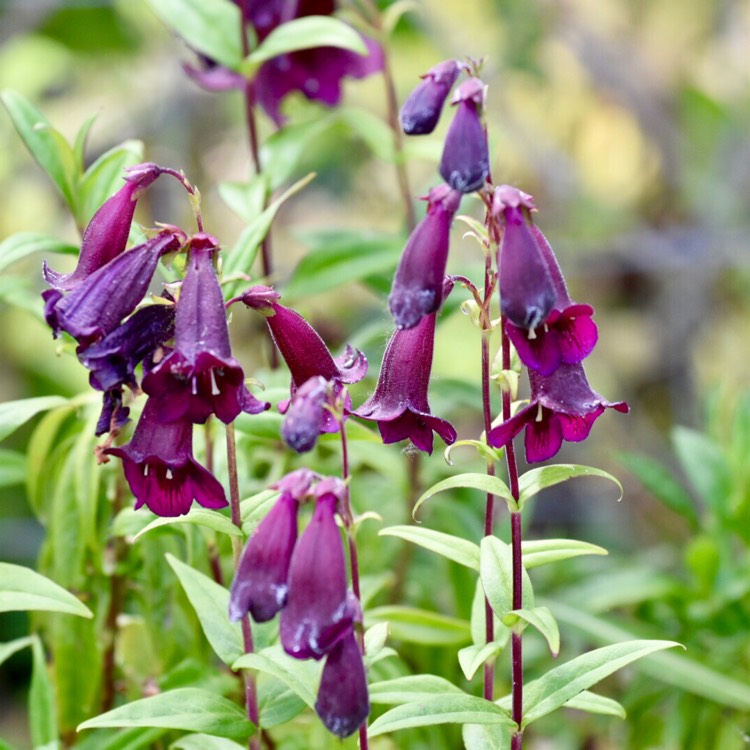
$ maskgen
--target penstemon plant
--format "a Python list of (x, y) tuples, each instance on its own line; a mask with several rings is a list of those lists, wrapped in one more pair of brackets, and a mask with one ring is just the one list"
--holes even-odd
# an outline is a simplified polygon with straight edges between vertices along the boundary
[[(30, 502), (48, 530), (39, 572), (0, 562), (0, 601), (7, 610), (43, 611), (30, 637), (4, 645), (0, 658), (30, 645), (34, 657), (30, 712), (35, 747), (210, 748), (328, 747), (349, 736), (363, 750), (405, 730), (458, 724), (466, 747), (522, 749), (528, 725), (563, 706), (621, 716), (619, 704), (588, 689), (617, 670), (675, 642), (633, 639), (584, 654), (527, 680), (522, 646), (529, 626), (542, 635), (554, 657), (562, 650), (554, 612), (535, 601), (529, 569), (604, 550), (573, 539), (522, 540), (522, 511), (540, 491), (578, 477), (616, 478), (594, 467), (558, 463), (520, 472), (514, 440), (523, 430), (526, 462), (547, 462), (565, 441), (582, 442), (605, 410), (628, 412), (625, 402), (610, 402), (591, 389), (582, 365), (598, 341), (591, 306), (572, 301), (553, 249), (534, 221), (533, 197), (491, 176), (485, 103), (488, 92), (477, 60), (442, 62), (429, 70), (398, 113), (386, 37), (394, 22), (367, 1), (358, 8), (357, 29), (333, 15), (333, 3), (153, 0), (153, 10), (197, 52), (198, 61), (184, 66), (189, 77), (212, 91), (238, 90), (242, 95), (254, 177), (245, 185), (224, 188), (229, 203), (253, 219), (230, 250), (204, 224), (200, 192), (181, 171), (141, 160), (122, 146), (84, 170), (86, 125), (72, 147), (28, 101), (9, 91), (2, 98), (21, 138), (61, 191), (81, 232), (76, 269), (64, 274), (44, 263), (43, 317), (61, 346), (87, 369), (93, 394), (25, 400), (6, 405), (3, 436), (41, 412), (47, 412), (31, 439), (30, 454), (49, 474), (29, 477)], [(304, 315), (283, 303), (269, 234), (278, 210), (313, 178), (304, 178), (277, 195), (290, 176), (273, 158), (275, 145), (303, 139), (315, 123), (289, 123), (282, 104), (293, 91), (332, 108), (340, 103), (342, 77), (384, 74), (387, 117), (375, 140), (387, 141), (409, 234), (387, 297), (393, 325), (373, 392), (357, 405), (355, 388), (367, 376), (368, 358), (350, 345), (337, 357)], [(382, 570), (363, 567), (359, 536), (377, 516), (363, 488), (374, 462), (375, 422), (383, 445), (409, 441), (403, 505), (416, 514), (428, 499), (448, 489), (483, 493), (483, 536), (472, 539), (419, 525), (385, 525), (378, 538), (394, 537), (427, 549), (468, 570), (474, 591), (470, 623), (459, 622), (461, 648), (454, 656), (466, 680), (426, 673), (386, 644), (409, 630), (448, 619), (401, 603), (406, 570), (396, 570), (392, 606), (369, 607), (384, 585)], [(476, 330), (482, 434), (463, 438), (449, 421), (432, 413), (428, 396), (438, 322), (449, 297), (463, 291), (467, 325)], [(438, 169), (442, 182), (427, 190), (425, 217), (417, 223), (407, 176), (404, 138), (433, 133), (448, 98), (455, 109)], [(157, 222), (152, 230), (132, 226), (137, 205), (157, 181), (176, 180), (186, 194), (195, 228)], [(233, 352), (229, 329), (245, 316), (264, 321), (272, 352), (264, 396)], [(435, 432), (450, 451), (470, 445), (484, 463), (483, 473), (448, 474), (424, 490), (416, 453), (433, 454)], [(482, 251), (482, 278), (447, 272), (452, 224), (465, 222)], [(17, 258), (36, 252), (71, 252), (65, 242), (38, 239), (14, 245)], [(510, 545), (497, 536), (499, 500), (509, 511)], [(457, 213), (468, 195), (484, 208), (484, 221)], [(497, 660), (507, 649), (511, 690), (503, 696)], [(258, 111), (263, 110), (277, 129), (263, 144), (259, 133)], [(528, 372), (529, 398), (518, 401), (522, 368)], [(310, 728), (310, 708), (332, 739)], [(165, 583), (164, 557), (182, 588)], [(61, 623), (68, 614), (81, 616), (83, 625)], [(257, 256), (259, 284), (250, 277)], [(292, 380), (282, 385), (281, 363)]]

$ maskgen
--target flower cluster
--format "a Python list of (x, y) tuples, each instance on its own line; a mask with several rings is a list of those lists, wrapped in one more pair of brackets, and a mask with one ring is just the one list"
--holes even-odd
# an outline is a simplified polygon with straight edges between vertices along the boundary
[[(356, 731), (369, 714), (369, 702), (365, 670), (354, 624), (362, 621), (359, 602), (348, 588), (344, 545), (335, 519), (341, 512), (346, 490), (342, 481), (335, 478), (321, 478), (306, 468), (290, 473), (274, 485), (281, 493), (273, 508), (258, 526), (248, 542), (232, 584), (229, 609), (231, 619), (240, 620), (248, 611), (256, 622), (266, 622), (280, 613), (280, 635), (283, 648), (290, 656), (299, 659), (325, 660), (316, 706), (317, 712), (328, 729), (339, 737), (345, 737)], [(300, 504), (311, 499), (315, 504), (311, 519), (298, 539), (298, 515)]]
[[(170, 171), (153, 164), (142, 164), (129, 170), (125, 185), (97, 211), (84, 232), (78, 265), (73, 273), (64, 276), (44, 265), (44, 275), (51, 287), (43, 293), (46, 319), (56, 337), (64, 331), (76, 340), (78, 358), (90, 372), (90, 385), (103, 393), (103, 407), (97, 426), (97, 436), (109, 432), (111, 437), (101, 453), (122, 458), (126, 478), (137, 501), (136, 508), (145, 505), (160, 516), (187, 514), (194, 499), (205, 507), (218, 508), (228, 505), (222, 485), (194, 459), (192, 451), (193, 424), (204, 423), (212, 413), (228, 424), (242, 411), (256, 414), (270, 406), (255, 399), (245, 387), (243, 371), (231, 354), (223, 297), (213, 263), (219, 248), (216, 239), (202, 232), (189, 237), (177, 227), (165, 227), (144, 243), (127, 251), (126, 246), (137, 199), (157, 177)], [(186, 274), (178, 289), (144, 305), (159, 259), (182, 249), (187, 253)], [(136, 394), (142, 389), (149, 396), (130, 442), (122, 447), (111, 447), (112, 440), (128, 420), (128, 409), (123, 403), (125, 386)], [(140, 383), (136, 370), (142, 365)]]

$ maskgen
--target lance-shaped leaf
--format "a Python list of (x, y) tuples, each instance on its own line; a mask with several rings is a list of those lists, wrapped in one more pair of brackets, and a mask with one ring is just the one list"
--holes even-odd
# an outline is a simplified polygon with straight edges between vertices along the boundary
[(530, 499), (543, 490), (577, 477), (598, 477), (606, 479), (612, 482), (618, 487), (620, 492), (618, 501), (623, 497), (623, 488), (619, 480), (607, 472), (593, 467), (571, 464), (554, 464), (532, 469), (523, 474), (519, 479), (519, 499), (518, 504), (520, 509)]
[[(481, 547), (480, 574), (483, 587), (491, 607), (498, 616), (503, 617), (513, 610), (513, 560), (511, 546), (494, 537), (486, 537), (482, 540)], [(534, 597), (531, 582), (526, 571), (522, 568), (522, 599), (524, 609), (534, 609)]]
[(437, 493), (450, 489), (463, 488), (476, 489), (487, 493), (491, 493), (505, 500), (515, 508), (515, 501), (508, 486), (499, 478), (479, 473), (465, 473), (452, 476), (435, 484), (422, 494), (415, 505), (412, 516), (414, 516), (421, 505)]
[(479, 571), (479, 549), (478, 545), (456, 536), (417, 526), (404, 526), (393, 526), (383, 529), (379, 532), (379, 536), (395, 536), (411, 542), (436, 553), (463, 566)]
[(57, 584), (31, 569), (8, 563), (0, 563), (0, 612), (13, 611), (27, 611), (37, 610), (61, 612), (90, 618), (94, 615), (78, 598)]
[(522, 542), (523, 565), (527, 570), (536, 567), (583, 555), (608, 555), (607, 550), (597, 545), (573, 539), (542, 539)]

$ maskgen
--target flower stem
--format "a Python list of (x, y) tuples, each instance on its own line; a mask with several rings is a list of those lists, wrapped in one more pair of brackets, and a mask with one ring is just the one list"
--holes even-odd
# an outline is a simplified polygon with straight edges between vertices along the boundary
[[(234, 424), (230, 423), (226, 427), (226, 443), (230, 493), (231, 517), (232, 523), (241, 530), (242, 526), (236, 452), (236, 442)], [(249, 750), (260, 750), (259, 717), (257, 689), (255, 674), (250, 670), (244, 670), (245, 699), (248, 717), (258, 731), (251, 736), (249, 742)], [(252, 629), (249, 616), (245, 615), (241, 621), (244, 653), (253, 653), (254, 649)], [(242, 546), (240, 538), (232, 536), (233, 554), (235, 569), (239, 567)]]

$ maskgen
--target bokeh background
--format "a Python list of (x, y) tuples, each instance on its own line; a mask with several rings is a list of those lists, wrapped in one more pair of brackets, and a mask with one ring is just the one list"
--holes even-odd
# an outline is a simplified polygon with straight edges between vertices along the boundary
[[(630, 416), (604, 415), (586, 445), (566, 446), (559, 460), (601, 466), (621, 478), (626, 489), (622, 503), (605, 485), (576, 483), (535, 504), (527, 536), (573, 536), (606, 546), (611, 557), (539, 577), (550, 596), (634, 633), (680, 640), (694, 660), (746, 684), (750, 678), (750, 554), (750, 407), (748, 401), (750, 334), (750, 4), (745, 0), (494, 0), (416, 2), (395, 28), (389, 53), (400, 102), (425, 70), (446, 57), (484, 57), (493, 178), (534, 194), (539, 211), (537, 221), (555, 248), (575, 299), (595, 305), (601, 340), (586, 368), (593, 386), (610, 400), (628, 400)], [(0, 2), (0, 89), (14, 88), (32, 101), (71, 140), (86, 117), (97, 114), (87, 147), (88, 161), (128, 138), (144, 141), (146, 159), (183, 170), (201, 190), (207, 229), (231, 247), (244, 225), (219, 196), (219, 182), (246, 179), (251, 170), (240, 96), (203, 93), (184, 75), (181, 66), (191, 52), (161, 24), (143, 0), (102, 1), (4, 0)], [(320, 130), (291, 167), (287, 182), (316, 170), (317, 180), (283, 207), (272, 233), (279, 289), (292, 280), (288, 302), (306, 312), (334, 347), (350, 339), (366, 349), (376, 369), (389, 325), (383, 287), (392, 265), (361, 282), (334, 278), (303, 299), (297, 265), (330, 229), (393, 235), (404, 230), (404, 214), (392, 166), (372, 151), (375, 142), (341, 119)], [(609, 682), (632, 715), (628, 723), (567, 714), (569, 724), (541, 723), (534, 748), (738, 748), (746, 746), (750, 723), (746, 702), (712, 698), (633, 670)], [(34, 257), (0, 280), (0, 400), (84, 390), (86, 375), (72, 357), (60, 357), (40, 316), (40, 258)], [(43, 232), (77, 243), (76, 229), (57, 193), (22, 145), (6, 113), (0, 110), (0, 240), (22, 230)], [(478, 433), (478, 341), (456, 301), (443, 315), (436, 350), (432, 406), (457, 421), (461, 437)], [(32, 565), (44, 532), (27, 509), (22, 486), (8, 485), (0, 503), (0, 559)], [(0, 674), (0, 735), (23, 742), (23, 694), (27, 667), (21, 659)], [(436, 167), (449, 118), (444, 116), (436, 134), (406, 145), (411, 191), (417, 197), (438, 181)], [(157, 183), (139, 208), (138, 219), (188, 224), (188, 207), (175, 185)], [(256, 326), (244, 319), (232, 324), (233, 337), (245, 369), (262, 380), (268, 354)], [(382, 77), (346, 83), (345, 104), (383, 121), (386, 111)], [(481, 253), (457, 222), (449, 270), (479, 277)], [(420, 577), (433, 560), (416, 553), (405, 595), (422, 599)], [(562, 636), (589, 645), (602, 642), (573, 615)], [(285, 107), (293, 123), (319, 116), (317, 106), (294, 98)], [(0, 617), (2, 641), (24, 630), (23, 618)], [(21, 451), (31, 427), (17, 433), (7, 447)], [(479, 205), (465, 200), (462, 211), (479, 217)], [(274, 130), (270, 121), (260, 118), (262, 140)], [(433, 518), (450, 515), (447, 503)]]

